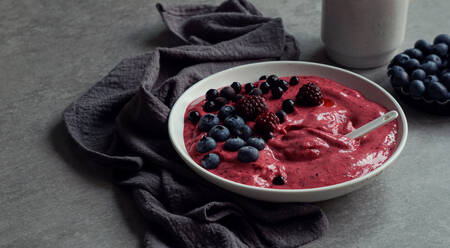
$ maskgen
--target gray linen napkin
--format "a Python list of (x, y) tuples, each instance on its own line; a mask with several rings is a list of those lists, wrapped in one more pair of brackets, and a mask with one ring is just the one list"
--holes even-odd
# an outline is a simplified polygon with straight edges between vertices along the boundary
[(170, 48), (159, 48), (152, 52), (122, 61), (107, 75), (64, 111), (63, 117), (69, 134), (84, 153), (97, 164), (113, 169), (117, 183), (131, 192), (147, 224), (144, 247), (297, 247), (320, 237), (329, 225), (324, 214), (318, 207), (307, 204), (277, 204), (251, 200), (223, 190), (207, 182), (188, 169), (173, 149), (168, 138), (167, 121), (171, 106), (186, 89), (199, 80), (211, 74), (237, 65), (266, 60), (298, 59), (300, 52), (293, 37), (285, 33), (281, 19), (263, 17), (259, 11), (246, 0), (228, 0), (218, 6), (204, 5), (156, 5), (169, 30), (188, 45)]

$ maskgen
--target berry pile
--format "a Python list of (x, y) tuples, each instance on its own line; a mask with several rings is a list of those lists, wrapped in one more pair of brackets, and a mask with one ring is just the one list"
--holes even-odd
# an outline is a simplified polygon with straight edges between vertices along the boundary
[[(197, 152), (206, 153), (200, 164), (207, 169), (217, 168), (220, 163), (220, 155), (213, 151), (223, 143), (223, 150), (237, 152), (237, 158), (240, 162), (249, 163), (259, 160), (259, 151), (264, 149), (268, 140), (274, 137), (277, 132), (279, 124), (285, 122), (287, 114), (294, 113), (296, 106), (308, 107), (319, 106), (324, 102), (320, 88), (315, 83), (310, 82), (300, 87), (295, 99), (282, 99), (280, 109), (275, 113), (270, 111), (266, 99), (281, 99), (285, 92), (291, 87), (300, 84), (300, 79), (296, 76), (290, 77), (288, 81), (281, 79), (277, 75), (260, 76), (259, 82), (249, 83), (242, 86), (239, 82), (234, 82), (229, 86), (219, 89), (209, 89), (206, 93), (202, 108), (206, 112), (203, 116), (197, 111), (188, 112), (187, 119), (198, 127), (199, 131), (204, 132), (204, 136), (197, 142), (196, 147)], [(280, 176), (274, 179), (273, 183), (279, 185), (284, 184), (285, 178)]]
[(448, 61), (450, 53), (450, 35), (446, 34), (437, 35), (432, 44), (424, 40), (419, 40), (415, 42), (414, 48), (408, 49), (394, 57), (388, 67), (388, 75), (390, 78), (392, 86), (398, 91), (403, 92), (415, 99), (423, 98), (429, 100), (433, 100), (443, 102), (450, 100), (450, 64)]

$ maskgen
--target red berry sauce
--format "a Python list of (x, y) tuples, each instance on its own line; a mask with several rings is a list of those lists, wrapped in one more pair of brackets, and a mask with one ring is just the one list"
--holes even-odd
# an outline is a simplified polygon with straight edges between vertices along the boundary
[[(325, 103), (315, 107), (304, 107), (296, 105), (294, 112), (286, 115), (283, 123), (278, 125), (277, 129), (274, 133), (275, 137), (269, 140), (264, 150), (259, 152), (259, 158), (256, 162), (244, 163), (237, 160), (237, 152), (225, 151), (223, 148), (224, 142), (217, 142), (217, 147), (211, 151), (220, 155), (221, 162), (217, 168), (209, 171), (215, 174), (233, 181), (254, 186), (272, 188), (301, 189), (320, 187), (344, 182), (366, 174), (383, 164), (392, 154), (396, 148), (398, 136), (398, 121), (396, 120), (364, 136), (354, 140), (345, 137), (344, 135), (387, 112), (386, 108), (368, 100), (360, 93), (328, 79), (314, 76), (299, 76), (300, 84), (290, 87), (283, 95), (281, 99), (273, 99), (270, 92), (263, 95), (271, 112), (276, 112), (281, 109), (283, 100), (288, 99), (294, 99), (301, 86), (309, 82), (314, 82), (320, 87)], [(199, 140), (206, 133), (199, 131), (197, 125), (192, 124), (187, 118), (190, 111), (197, 110), (202, 116), (206, 113), (201, 109), (205, 101), (203, 96), (191, 103), (185, 112), (184, 140), (186, 148), (193, 160), (199, 164), (206, 154), (197, 152), (196, 145)], [(282, 176), (286, 180), (283, 185), (273, 185), (273, 179), (278, 176)], [(254, 130), (254, 122), (246, 122)], [(289, 81), (290, 77), (281, 77), (285, 80)], [(258, 87), (263, 80), (256, 82)], [(235, 105), (230, 101), (228, 105)]]

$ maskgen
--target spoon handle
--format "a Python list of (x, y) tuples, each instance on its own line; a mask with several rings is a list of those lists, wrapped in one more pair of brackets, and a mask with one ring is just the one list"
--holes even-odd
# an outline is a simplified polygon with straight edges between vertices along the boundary
[(375, 119), (355, 130), (345, 135), (346, 137), (355, 139), (366, 134), (371, 131), (388, 123), (392, 121), (398, 117), (398, 112), (394, 110), (393, 110)]

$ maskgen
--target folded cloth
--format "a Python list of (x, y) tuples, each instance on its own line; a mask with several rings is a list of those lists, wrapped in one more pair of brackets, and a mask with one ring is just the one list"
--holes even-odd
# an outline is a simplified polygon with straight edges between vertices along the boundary
[(122, 61), (105, 77), (65, 110), (63, 117), (69, 134), (87, 156), (98, 164), (112, 168), (117, 183), (131, 192), (146, 222), (145, 247), (297, 247), (320, 237), (327, 227), (328, 223), (324, 213), (317, 207), (308, 204), (294, 203), (277, 204), (253, 200), (225, 191), (207, 182), (188, 169), (171, 145), (168, 136), (167, 121), (171, 106), (186, 89), (199, 80), (213, 73), (238, 65), (259, 61), (287, 59), (291, 60), (298, 59), (300, 52), (293, 37), (284, 32), (281, 19), (264, 17), (252, 4), (245, 0), (228, 0), (218, 6), (206, 5), (156, 5), (168, 29), (187, 45), (170, 48), (159, 48), (152, 52)]

